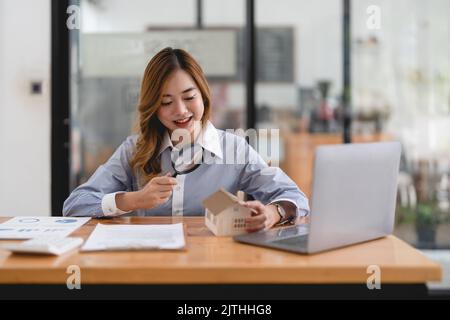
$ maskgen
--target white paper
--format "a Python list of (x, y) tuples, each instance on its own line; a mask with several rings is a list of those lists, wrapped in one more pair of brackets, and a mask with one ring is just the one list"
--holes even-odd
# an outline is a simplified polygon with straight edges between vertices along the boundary
[(82, 248), (82, 251), (124, 250), (147, 250), (170, 249), (182, 249), (185, 245), (183, 226), (182, 222), (175, 224), (153, 225), (108, 225), (98, 224)]
[(0, 224), (0, 239), (29, 239), (39, 237), (66, 237), (91, 219), (88, 217), (79, 218), (71, 217), (50, 217), (28, 216), (24, 216), (22, 217), (15, 217), (5, 222)]

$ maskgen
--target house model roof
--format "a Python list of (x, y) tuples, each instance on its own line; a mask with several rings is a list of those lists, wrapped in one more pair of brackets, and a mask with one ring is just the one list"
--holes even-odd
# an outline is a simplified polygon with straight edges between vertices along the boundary
[(216, 192), (211, 195), (207, 198), (202, 201), (202, 203), (210, 212), (214, 214), (218, 214), (229, 207), (235, 204), (239, 201), (238, 197), (226, 191), (225, 189), (221, 188)]

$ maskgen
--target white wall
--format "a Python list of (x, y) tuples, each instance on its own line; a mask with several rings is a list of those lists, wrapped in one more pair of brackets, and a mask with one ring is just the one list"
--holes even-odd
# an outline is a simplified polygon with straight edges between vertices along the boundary
[[(49, 87), (50, 65), (50, 0), (0, 0), (0, 183), (0, 198), (1, 208), (0, 215), (4, 216), (25, 215), (50, 215), (50, 100)], [(29, 84), (32, 79), (44, 80), (44, 94), (37, 96), (29, 95)]]
[(257, 0), (256, 5), (256, 24), (262, 26), (293, 26), (295, 30), (295, 41), (296, 47), (295, 58), (296, 82), (302, 86), (315, 86), (318, 80), (326, 79), (332, 81), (331, 94), (340, 94), (342, 85), (342, 0), (317, 0), (313, 1), (303, 0), (283, 0), (279, 1), (267, 0)]
[(171, 27), (178, 26), (192, 26), (195, 20), (195, 0), (131, 0), (100, 0), (96, 5), (83, 0), (81, 2), (82, 13), (81, 17), (83, 32), (143, 32), (148, 25), (155, 26), (154, 25)]

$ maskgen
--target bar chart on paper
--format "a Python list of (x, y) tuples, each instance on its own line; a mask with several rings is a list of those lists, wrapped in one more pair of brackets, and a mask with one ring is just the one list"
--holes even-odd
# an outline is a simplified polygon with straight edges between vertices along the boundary
[(54, 237), (63, 237), (67, 236), (91, 219), (89, 217), (77, 218), (69, 217), (71, 218), (57, 217), (39, 217), (28, 216), (24, 217), (15, 217), (5, 222), (0, 224), (0, 239), (32, 239), (32, 238), (49, 236)]

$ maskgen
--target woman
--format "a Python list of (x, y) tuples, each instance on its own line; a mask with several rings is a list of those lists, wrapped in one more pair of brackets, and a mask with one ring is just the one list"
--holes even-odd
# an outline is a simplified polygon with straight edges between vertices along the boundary
[[(222, 187), (232, 193), (242, 190), (252, 196), (255, 200), (241, 203), (252, 210), (253, 214), (246, 221), (247, 231), (255, 231), (271, 227), (278, 223), (289, 221), (300, 215), (306, 215), (309, 211), (307, 199), (294, 183), (279, 168), (267, 170), (267, 165), (257, 153), (242, 137), (217, 129), (208, 121), (211, 110), (210, 91), (201, 67), (186, 50), (165, 48), (153, 57), (146, 68), (142, 82), (138, 107), (139, 117), (139, 133), (127, 138), (106, 163), (100, 166), (88, 181), (74, 190), (64, 204), (63, 212), (65, 216), (115, 216), (133, 212), (138, 216), (152, 215), (204, 215), (204, 210), (201, 201)], [(174, 171), (172, 159), (173, 151), (193, 141), (203, 149), (211, 161), (201, 163), (193, 172), (172, 177)], [(245, 161), (230, 161), (230, 155), (246, 155)], [(179, 130), (188, 134), (180, 135)]]

